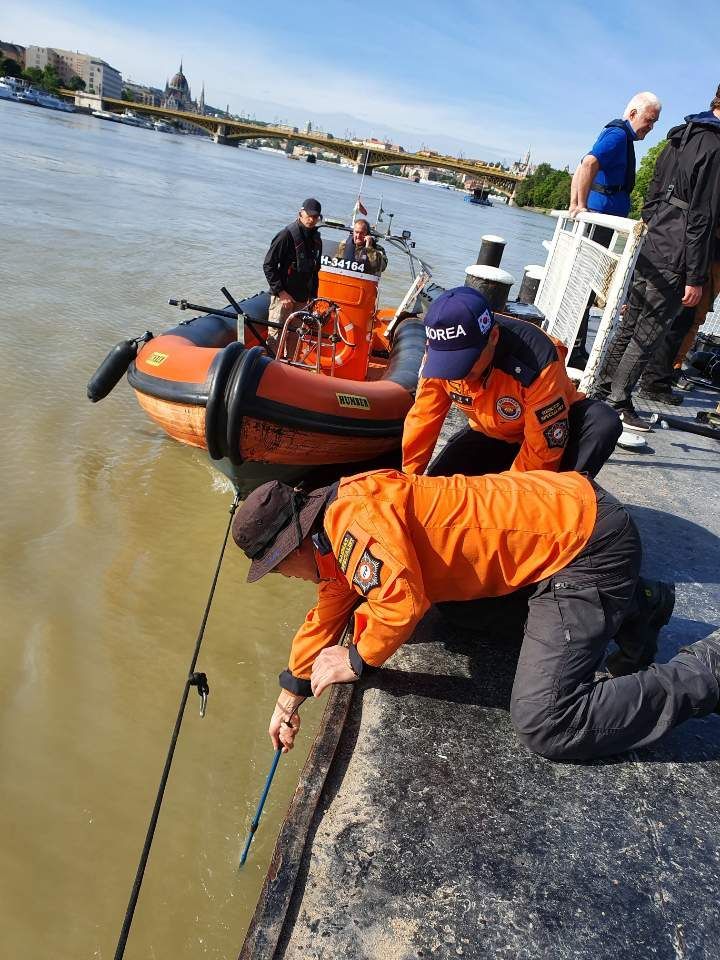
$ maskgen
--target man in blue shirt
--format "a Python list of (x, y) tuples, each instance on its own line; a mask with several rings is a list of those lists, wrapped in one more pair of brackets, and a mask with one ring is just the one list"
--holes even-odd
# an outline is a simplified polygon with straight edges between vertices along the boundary
[(643, 92), (635, 95), (629, 102), (621, 119), (613, 120), (603, 128), (594, 145), (575, 171), (571, 186), (570, 214), (574, 215), (582, 211), (591, 211), (626, 217), (630, 209), (630, 197), (635, 181), (635, 164), (634, 141), (644, 139), (659, 118), (662, 105), (655, 95), (649, 92)]
[[(627, 217), (631, 203), (630, 195), (634, 186), (636, 166), (634, 142), (645, 138), (659, 118), (662, 103), (650, 92), (637, 93), (629, 102), (622, 118), (610, 121), (603, 129), (591, 149), (578, 166), (572, 178), (570, 208), (571, 215), (584, 211)], [(590, 310), (595, 300), (591, 294), (569, 361), (571, 366), (583, 368), (589, 356), (585, 347)], [(593, 240), (608, 248), (613, 235), (613, 230), (598, 225), (593, 229)]]

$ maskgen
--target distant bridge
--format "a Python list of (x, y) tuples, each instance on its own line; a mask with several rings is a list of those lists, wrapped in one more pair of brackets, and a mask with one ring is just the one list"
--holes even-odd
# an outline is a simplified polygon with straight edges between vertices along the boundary
[(236, 146), (240, 140), (261, 138), (310, 145), (350, 160), (358, 173), (371, 174), (373, 169), (390, 165), (400, 165), (412, 168), (429, 167), (440, 168), (469, 175), (482, 181), (484, 185), (512, 199), (521, 176), (478, 162), (425, 153), (412, 153), (368, 147), (327, 135), (291, 131), (280, 127), (266, 126), (244, 120), (240, 121), (228, 118), (202, 115), (105, 97), (101, 98), (81, 92), (62, 90), (62, 95), (74, 99), (77, 106), (119, 112), (129, 109), (136, 113), (172, 121), (181, 121), (209, 131), (216, 143)]

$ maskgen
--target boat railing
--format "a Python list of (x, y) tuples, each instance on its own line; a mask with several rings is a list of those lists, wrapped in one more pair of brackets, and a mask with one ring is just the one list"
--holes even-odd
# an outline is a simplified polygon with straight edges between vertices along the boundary
[[(535, 302), (546, 318), (543, 327), (545, 331), (563, 342), (571, 352), (591, 296), (602, 312), (598, 328), (585, 369), (577, 372), (581, 390), (590, 390), (616, 331), (634, 268), (646, 231), (644, 221), (593, 213), (581, 213), (572, 218), (568, 211), (552, 211), (557, 221)], [(598, 242), (595, 235), (598, 227), (603, 228), (603, 241), (607, 239), (607, 230), (613, 231), (609, 243)]]
[[(313, 370), (320, 375), (327, 367), (330, 376), (334, 376), (340, 350), (353, 350), (356, 344), (348, 339), (342, 329), (339, 304), (318, 297), (304, 308), (290, 314), (284, 322), (277, 349), (277, 358), (289, 365)], [(329, 333), (327, 328), (332, 323)]]
[(430, 282), (431, 278), (429, 272), (421, 271), (413, 281), (387, 326), (386, 332), (386, 336), (391, 340), (400, 321), (414, 304), (418, 297)]

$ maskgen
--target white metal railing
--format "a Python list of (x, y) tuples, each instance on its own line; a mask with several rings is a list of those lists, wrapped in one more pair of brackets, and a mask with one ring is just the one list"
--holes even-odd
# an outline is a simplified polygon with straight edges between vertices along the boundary
[[(558, 219), (535, 302), (545, 316), (544, 329), (572, 349), (591, 294), (595, 294), (596, 304), (603, 312), (586, 367), (581, 376), (580, 389), (587, 391), (592, 387), (595, 375), (607, 351), (620, 314), (646, 230), (645, 224), (641, 221), (595, 213), (581, 213), (572, 219), (567, 211), (552, 211)], [(594, 240), (596, 226), (613, 230), (608, 247)]]
[(703, 323), (700, 328), (699, 332), (708, 335), (720, 336), (720, 297), (715, 300), (711, 310), (706, 315)]

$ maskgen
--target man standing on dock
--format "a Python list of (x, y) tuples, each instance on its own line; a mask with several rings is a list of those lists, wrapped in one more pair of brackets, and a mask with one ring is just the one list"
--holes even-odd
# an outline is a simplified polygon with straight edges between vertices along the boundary
[(291, 313), (301, 309), (317, 295), (322, 243), (317, 227), (321, 217), (321, 204), (314, 197), (304, 201), (296, 220), (281, 230), (273, 239), (264, 261), (263, 268), (270, 287), (271, 296), (268, 320), (282, 324)]
[(662, 104), (652, 92), (641, 92), (632, 97), (624, 111), (622, 119), (614, 119), (604, 127), (593, 146), (580, 163), (573, 176), (571, 186), (570, 214), (574, 216), (577, 212), (590, 211), (624, 217), (628, 215), (631, 203), (630, 196), (635, 183), (636, 165), (634, 147), (634, 142), (645, 138), (659, 118)]
[[(380, 666), (408, 639), (433, 602), (505, 595), (524, 587), (531, 590), (524, 636), (510, 703), (511, 718), (519, 739), (532, 751), (554, 760), (586, 760), (618, 753), (653, 743), (682, 721), (716, 711), (720, 701), (720, 640), (714, 635), (687, 646), (668, 662), (619, 677), (595, 677), (611, 638), (622, 644), (622, 631), (635, 603), (641, 558), (640, 538), (631, 517), (616, 499), (579, 473), (530, 472), (480, 477), (423, 477), (382, 470), (353, 476), (308, 494), (274, 480), (251, 492), (232, 520), (233, 540), (252, 561), (247, 580), (252, 583), (272, 571), (318, 584), (317, 602), (295, 635), (269, 730), (275, 748), (291, 749), (301, 722), (296, 710), (307, 696), (319, 696), (330, 684), (354, 682), (367, 670)], [(646, 610), (647, 623), (656, 633), (670, 617), (672, 605)], [(339, 644), (348, 623), (352, 634), (348, 647)]]
[[(588, 211), (623, 217), (627, 217), (631, 206), (631, 193), (635, 184), (636, 166), (634, 142), (645, 138), (659, 118), (662, 104), (652, 92), (641, 92), (632, 97), (625, 109), (622, 119), (614, 119), (605, 126), (592, 147), (575, 170), (571, 184), (570, 215)], [(586, 341), (590, 310), (596, 299), (592, 293), (570, 357), (570, 366), (583, 366), (587, 360)], [(608, 248), (614, 233), (611, 229), (598, 225), (593, 230), (593, 240)]]
[(719, 86), (709, 110), (685, 117), (685, 122), (669, 130), (667, 145), (658, 158), (642, 214), (649, 229), (639, 255), (625, 313), (612, 340), (604, 362), (597, 375), (595, 393), (615, 407), (627, 428), (643, 432), (650, 430), (650, 424), (638, 416), (632, 404), (631, 394), (664, 334), (682, 307), (697, 307), (709, 274), (716, 226), (720, 220), (720, 90)]

